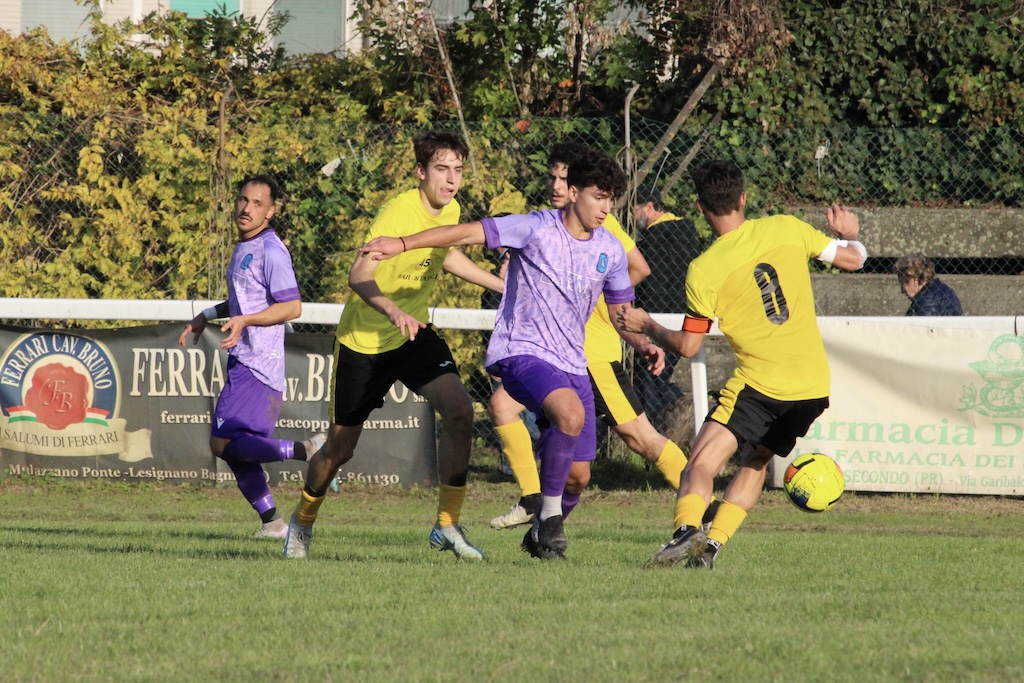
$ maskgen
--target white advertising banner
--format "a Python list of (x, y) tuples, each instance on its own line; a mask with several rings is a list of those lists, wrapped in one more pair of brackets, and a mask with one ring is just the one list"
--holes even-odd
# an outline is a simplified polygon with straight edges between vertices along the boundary
[(786, 463), (801, 453), (820, 452), (833, 456), (844, 472), (847, 490), (1005, 495), (1024, 495), (1024, 337), (1017, 334), (1015, 317), (998, 318), (922, 319), (828, 318), (818, 319), (831, 367), (831, 405), (798, 443), (790, 458), (773, 462), (772, 483), (779, 487)]

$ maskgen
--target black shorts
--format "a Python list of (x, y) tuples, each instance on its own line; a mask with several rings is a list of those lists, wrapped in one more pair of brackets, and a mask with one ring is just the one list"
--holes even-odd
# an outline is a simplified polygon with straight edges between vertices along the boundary
[(629, 377), (620, 361), (588, 363), (588, 371), (594, 395), (596, 416), (609, 426), (613, 427), (630, 422), (645, 412)]
[(754, 446), (761, 445), (778, 455), (784, 456), (790, 453), (795, 445), (796, 439), (805, 435), (811, 425), (829, 406), (829, 397), (813, 399), (787, 401), (771, 398), (744, 384), (738, 392), (734, 392), (731, 385), (736, 381), (734, 377), (723, 390), (718, 404), (710, 413), (707, 419), (719, 422), (735, 435), (741, 447), (745, 444)]
[(332, 423), (344, 426), (360, 426), (372, 411), (383, 405), (385, 395), (397, 380), (416, 393), (423, 386), (445, 374), (459, 372), (447, 343), (429, 326), (418, 331), (415, 338), (396, 349), (378, 354), (361, 354), (335, 342), (329, 417)]

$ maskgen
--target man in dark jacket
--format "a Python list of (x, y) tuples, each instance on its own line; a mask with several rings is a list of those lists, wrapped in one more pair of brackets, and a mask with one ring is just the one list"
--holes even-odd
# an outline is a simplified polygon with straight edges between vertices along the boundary
[(920, 253), (901, 257), (896, 261), (894, 269), (903, 292), (912, 301), (906, 313), (907, 316), (959, 316), (963, 314), (961, 303), (955, 292), (935, 276), (934, 262)]
[[(665, 210), (659, 188), (653, 185), (645, 185), (638, 188), (635, 215), (637, 231), (637, 244), (650, 266), (651, 274), (636, 287), (637, 306), (652, 312), (673, 313), (686, 313), (685, 280), (689, 263), (703, 251), (709, 241), (700, 238), (692, 222)], [(670, 381), (679, 356), (667, 353), (665, 370), (657, 377), (637, 366), (634, 372), (634, 385), (648, 413), (662, 429), (666, 428), (664, 412), (682, 397), (683, 391)]]

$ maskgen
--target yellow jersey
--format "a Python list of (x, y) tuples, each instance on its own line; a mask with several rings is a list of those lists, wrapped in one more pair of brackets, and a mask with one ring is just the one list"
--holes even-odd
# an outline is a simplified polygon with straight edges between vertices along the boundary
[[(428, 322), (428, 303), (449, 247), (411, 250), (379, 262), (374, 272), (374, 278), (380, 290), (400, 308), (424, 323)], [(408, 339), (387, 317), (373, 308), (357, 295), (352, 295), (346, 303), (336, 330), (336, 337), (339, 343), (356, 352), (366, 354), (379, 354), (402, 346)], [(378, 236), (405, 237), (438, 226), (458, 224), (461, 212), (459, 203), (453, 199), (437, 216), (430, 215), (423, 205), (417, 188), (402, 193), (386, 202), (373, 221), (364, 243)]]
[(830, 238), (810, 225), (792, 216), (780, 215), (746, 221), (737, 229), (719, 237), (706, 251), (691, 262), (686, 278), (687, 316), (717, 320), (719, 327), (736, 354), (737, 366), (734, 375), (759, 392), (778, 400), (799, 400), (828, 397), (830, 385), (829, 370), (823, 342), (818, 328), (808, 265), (809, 259), (817, 257), (830, 244)]

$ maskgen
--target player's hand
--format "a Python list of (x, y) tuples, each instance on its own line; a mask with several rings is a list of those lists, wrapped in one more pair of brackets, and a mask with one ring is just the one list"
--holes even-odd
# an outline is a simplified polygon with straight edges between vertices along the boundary
[(859, 219), (857, 215), (845, 207), (834, 205), (828, 208), (826, 214), (829, 230), (840, 239), (849, 240), (857, 240), (859, 233)]
[(627, 306), (619, 310), (617, 317), (618, 321), (626, 331), (636, 333), (644, 334), (646, 326), (651, 319), (649, 314), (645, 310), (638, 308), (634, 308)]
[(221, 332), (226, 332), (227, 336), (223, 339), (220, 345), (220, 349), (227, 350), (233, 348), (238, 342), (244, 329), (248, 326), (245, 316), (235, 316), (230, 318), (221, 328)]
[(506, 279), (508, 267), (510, 262), (511, 254), (509, 250), (505, 250), (499, 258), (499, 265), (497, 273), (497, 276), (504, 280)]
[(660, 375), (665, 366), (665, 353), (663, 349), (652, 342), (648, 342), (645, 346), (638, 350), (647, 362), (646, 368), (652, 375), (656, 376)]
[(187, 346), (187, 338), (190, 333), (194, 335), (193, 340), (193, 344), (198, 344), (200, 338), (205, 328), (207, 322), (204, 314), (200, 313), (191, 321), (185, 325), (184, 329), (180, 335), (178, 342), (180, 346)]
[(360, 253), (368, 256), (375, 261), (385, 260), (405, 251), (405, 246), (401, 239), (397, 238), (380, 236), (373, 239), (359, 249)]
[(401, 331), (403, 337), (407, 335), (410, 341), (414, 340), (416, 335), (419, 330), (425, 328), (426, 324), (401, 310), (396, 308), (388, 317), (391, 322)]

